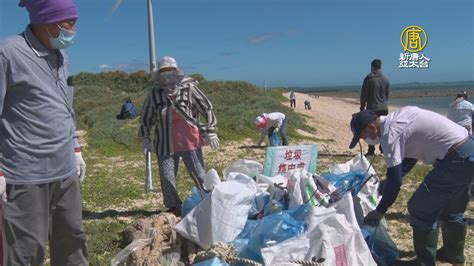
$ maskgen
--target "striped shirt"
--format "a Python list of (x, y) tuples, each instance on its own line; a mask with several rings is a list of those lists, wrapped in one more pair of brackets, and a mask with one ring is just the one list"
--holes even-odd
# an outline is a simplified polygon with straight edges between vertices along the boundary
[[(172, 115), (173, 111), (182, 116), (190, 125), (197, 126), (202, 134), (215, 133), (217, 120), (210, 101), (197, 86), (198, 82), (190, 78), (186, 77), (177, 87), (176, 91), (170, 95), (167, 90), (155, 85), (146, 98), (142, 108), (141, 119), (141, 123), (139, 135), (145, 139), (150, 139), (150, 132), (154, 126), (156, 139), (154, 143), (156, 151), (158, 155), (170, 155), (174, 154), (173, 141), (173, 136)], [(199, 116), (202, 115), (206, 120), (205, 124), (200, 123)]]

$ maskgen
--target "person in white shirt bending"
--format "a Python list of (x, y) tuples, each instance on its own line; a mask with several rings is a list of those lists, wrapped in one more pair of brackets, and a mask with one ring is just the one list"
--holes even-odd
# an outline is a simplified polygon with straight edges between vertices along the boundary
[(255, 121), (257, 128), (261, 129), (261, 138), (258, 144), (259, 146), (263, 146), (265, 143), (265, 138), (268, 134), (269, 139), (274, 132), (279, 133), (282, 140), (282, 145), (287, 147), (288, 143), (287, 130), (288, 120), (285, 114), (278, 112), (274, 112), (270, 113), (264, 113), (261, 115), (256, 117), (256, 121)]

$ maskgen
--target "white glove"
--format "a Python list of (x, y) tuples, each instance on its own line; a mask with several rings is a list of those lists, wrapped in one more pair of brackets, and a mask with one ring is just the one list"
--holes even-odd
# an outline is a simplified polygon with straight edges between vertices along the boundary
[(274, 132), (273, 130), (274, 133), (278, 133), (279, 129), (279, 127), (274, 128)]
[(77, 173), (79, 177), (81, 183), (83, 182), (85, 177), (86, 165), (84, 160), (83, 159), (82, 154), (79, 150), (79, 152), (75, 152), (76, 164), (77, 169)]
[(0, 196), (3, 203), (6, 203), (7, 201), (6, 184), (5, 178), (4, 177), (3, 172), (0, 172)]
[(210, 134), (206, 134), (205, 138), (207, 143), (210, 144), (210, 145), (212, 149), (216, 149), (218, 148), (220, 144), (219, 139), (216, 133), (208, 133)]

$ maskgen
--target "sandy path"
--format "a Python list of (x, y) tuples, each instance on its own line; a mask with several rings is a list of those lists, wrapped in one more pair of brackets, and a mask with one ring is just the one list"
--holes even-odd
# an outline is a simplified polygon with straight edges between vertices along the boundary
[[(333, 140), (326, 143), (331, 152), (346, 153), (350, 151), (348, 148), (350, 142), (352, 138), (352, 134), (349, 125), (352, 114), (359, 111), (359, 105), (357, 99), (345, 98), (341, 98), (322, 96), (315, 98), (303, 93), (295, 93), (296, 97), (296, 106), (295, 111), (308, 116), (308, 124), (317, 130), (314, 132), (299, 132), (303, 135), (309, 135), (306, 133), (310, 133), (315, 137), (322, 140)], [(309, 100), (311, 103), (312, 110), (304, 110), (304, 100)], [(289, 93), (285, 93), (284, 96), (289, 98)], [(289, 100), (284, 105), (290, 106)], [(362, 146), (365, 149), (366, 144)]]

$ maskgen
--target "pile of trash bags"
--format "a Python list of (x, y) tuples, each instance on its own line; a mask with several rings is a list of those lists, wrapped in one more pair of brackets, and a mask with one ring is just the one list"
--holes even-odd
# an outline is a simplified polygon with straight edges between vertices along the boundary
[[(193, 242), (205, 251), (221, 243), (232, 246), (236, 257), (251, 263), (239, 263), (251, 265), (332, 265), (389, 265), (398, 258), (398, 251), (388, 235), (384, 221), (374, 228), (362, 225), (363, 217), (377, 206), (379, 200), (378, 187), (379, 181), (374, 170), (364, 156), (356, 156), (347, 163), (332, 165), (329, 172), (318, 175), (299, 169), (271, 177), (262, 175), (263, 166), (256, 161), (248, 160), (238, 160), (224, 169), (222, 179), (214, 169), (208, 172), (204, 185), (205, 192), (193, 187), (191, 194), (183, 203), (181, 220), (174, 226), (174, 230), (183, 238)], [(193, 265), (237, 265), (217, 256)]]

